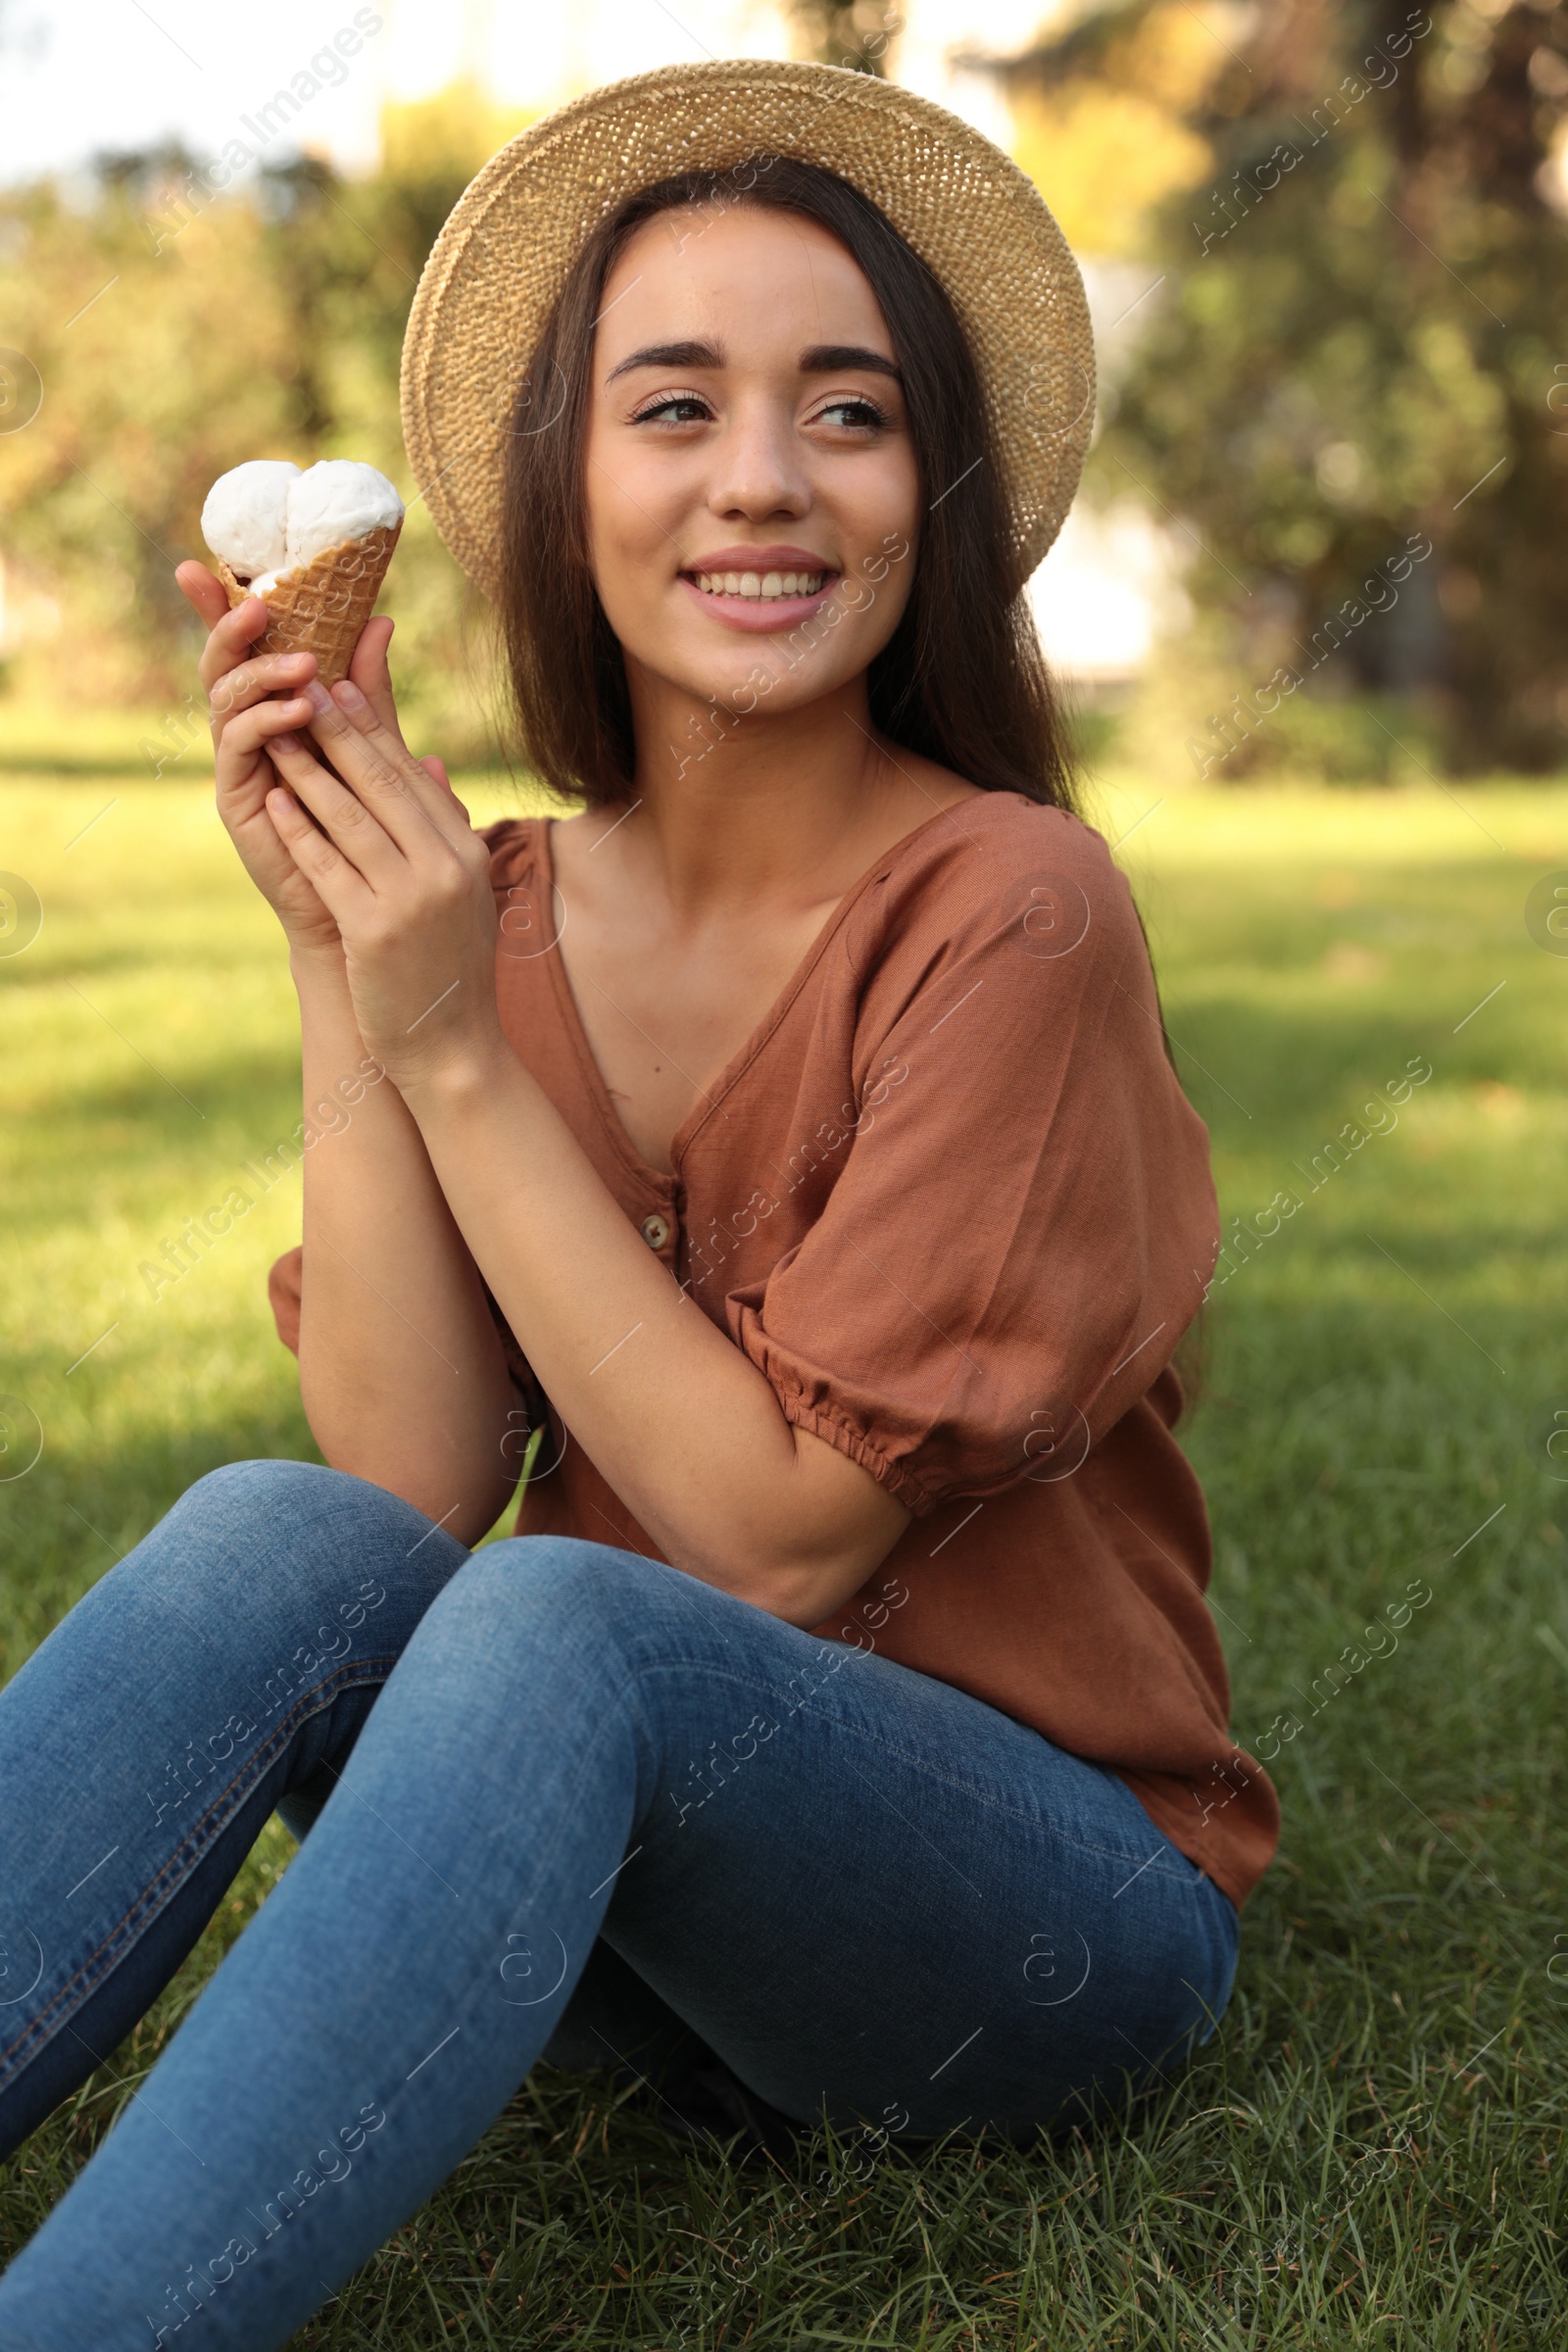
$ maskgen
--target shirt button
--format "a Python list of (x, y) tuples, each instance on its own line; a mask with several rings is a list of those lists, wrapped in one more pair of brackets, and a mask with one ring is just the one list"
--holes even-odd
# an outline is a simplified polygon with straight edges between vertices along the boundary
[(650, 1213), (642, 1222), (640, 1229), (642, 1236), (649, 1247), (657, 1251), (662, 1249), (669, 1239), (670, 1227), (663, 1215), (656, 1211)]

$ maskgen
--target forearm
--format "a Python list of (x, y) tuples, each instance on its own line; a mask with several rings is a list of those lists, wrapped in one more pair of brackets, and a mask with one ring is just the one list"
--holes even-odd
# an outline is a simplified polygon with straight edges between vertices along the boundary
[(302, 1397), (311, 1427), (327, 1462), (401, 1494), (469, 1544), (493, 1525), (515, 1479), (502, 1448), (514, 1394), (494, 1321), (413, 1116), (364, 1046), (340, 964), (300, 958), (294, 967), (301, 1007), (305, 1118), (317, 1137), (304, 1158), (304, 1267), (300, 1350)]
[[(641, 1241), (564, 1123), (503, 1036), (496, 998), (496, 916), (490, 853), (442, 780), (410, 759), (394, 728), (347, 683), (317, 698), (312, 729), (339, 768), (334, 774), (287, 733), (271, 738), (270, 756), (293, 788), (269, 795), (267, 813), (334, 918), (350, 958), (358, 1034), (373, 1042), (416, 1125), (433, 1176), (401, 1157), (394, 1187), (379, 1176), (368, 1201), (340, 1177), (315, 1180), (331, 1210), (339, 1255), (371, 1250), (361, 1274), (395, 1290), (404, 1321), (423, 1320), (422, 1343), (475, 1384), (459, 1423), (443, 1423), (461, 1446), (477, 1426), (480, 1451), (498, 1435), (503, 1392), (484, 1383), (482, 1326), (483, 1301), (456, 1236), (460, 1234), (565, 1426), (671, 1563), (801, 1626), (822, 1621), (882, 1562), (909, 1517), (864, 1468), (811, 1434), (793, 1431), (763, 1375), (682, 1293)], [(399, 1413), (363, 1414), (345, 1385), (339, 1340), (328, 1407), (348, 1427), (401, 1430)], [(361, 1327), (377, 1337), (349, 1352), (352, 1378), (387, 1379), (376, 1352), (386, 1329), (360, 1306)], [(426, 1183), (443, 1195), (457, 1233), (438, 1248), (439, 1219)], [(414, 1199), (413, 1243), (398, 1236), (396, 1211)], [(401, 1462), (388, 1460), (383, 1482), (406, 1494)], [(421, 1481), (430, 1487), (430, 1440), (422, 1435)], [(337, 1276), (336, 1301), (347, 1310), (347, 1278)], [(307, 1230), (317, 1266), (326, 1254)]]
[(563, 1119), (506, 1046), (408, 1092), (436, 1178), (477, 1262), (563, 1422), (672, 1563), (800, 1624), (816, 1623), (871, 1574), (906, 1523), (906, 1513), (820, 1441), (794, 1431), (764, 1376), (685, 1295), (632, 1228)]

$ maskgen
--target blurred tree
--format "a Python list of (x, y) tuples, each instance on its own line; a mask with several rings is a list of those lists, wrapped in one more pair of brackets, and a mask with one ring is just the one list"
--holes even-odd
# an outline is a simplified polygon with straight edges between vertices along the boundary
[(1040, 188), (1071, 245), (1096, 257), (1141, 257), (1149, 251), (1150, 211), (1169, 195), (1211, 173), (1214, 150), (1195, 125), (1222, 57), (1204, 21), (1183, 0), (1158, 0), (1141, 12), (1118, 9), (1089, 20), (1050, 51), (1036, 51), (1015, 62), (1007, 76), (1014, 130), (1011, 154)]
[[(380, 170), (351, 182), (309, 153), (266, 169), (234, 192), (214, 192), (215, 172), (178, 148), (99, 157), (87, 194), (45, 182), (0, 193), (0, 301), (8, 341), (39, 371), (43, 403), (24, 424), (0, 402), (0, 546), (11, 569), (62, 610), (58, 638), (30, 649), (18, 685), (80, 700), (162, 706), (179, 727), (191, 694), (195, 625), (172, 579), (174, 563), (203, 549), (198, 519), (208, 487), (222, 470), (248, 458), (352, 456), (376, 464), (408, 489), (396, 400), (402, 326), (423, 260), (458, 195), (481, 164), (530, 119), (461, 83), (428, 100), (384, 110)], [(454, 759), (490, 753), (489, 665), (477, 600), (439, 543), (422, 503), (414, 504), (389, 580), (384, 606), (399, 621), (398, 667), (406, 710)]]
[[(1283, 663), (1314, 686), (1414, 695), (1439, 720), (1453, 763), (1547, 767), (1568, 752), (1568, 337), (1560, 321), (1568, 238), (1568, 8), (1549, 0), (1271, 0), (1269, 7), (1207, 13), (1207, 66), (1192, 51), (1182, 120), (1215, 158), (1209, 182), (1162, 206), (1151, 274), (1164, 270), (1150, 321), (1090, 465), (1093, 490), (1141, 493), (1187, 520), (1203, 545), (1188, 585), (1243, 697), (1210, 733), (1224, 774), (1245, 772), (1290, 733), (1251, 694)], [(1067, 117), (1088, 89), (1147, 87), (1170, 40), (1164, 0), (1127, 0), (1090, 12), (1003, 70), (1016, 102)], [(1362, 586), (1414, 533), (1434, 547), (1381, 613)], [(1323, 632), (1343, 641), (1319, 667)]]
[(62, 605), (66, 623), (53, 655), (57, 683), (73, 697), (176, 701), (192, 684), (183, 664), (185, 608), (172, 579), (173, 564), (199, 544), (194, 527), (210, 481), (236, 459), (289, 442), (297, 361), (286, 305), (268, 266), (265, 222), (250, 204), (215, 205), (163, 238), (149, 225), (168, 186), (182, 184), (189, 159), (171, 150), (152, 157), (107, 159), (94, 199), (85, 206), (47, 184), (8, 192), (0, 205), (0, 301), (10, 341), (41, 377), (42, 406), (0, 438), (5, 553)]
[(889, 53), (904, 23), (895, 0), (790, 0), (790, 12), (805, 53), (815, 62), (885, 76)]

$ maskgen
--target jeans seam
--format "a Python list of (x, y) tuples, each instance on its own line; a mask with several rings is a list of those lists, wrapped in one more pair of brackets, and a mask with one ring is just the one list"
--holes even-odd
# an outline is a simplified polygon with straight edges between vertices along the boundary
[[(177, 1894), (238, 1810), (248, 1792), (302, 1723), (322, 1712), (348, 1690), (388, 1677), (398, 1659), (364, 1659), (301, 1695), (227, 1788), (212, 1800), (153, 1880), (143, 1886), (115, 1926), (0, 2056), (0, 2093), (9, 2087), (106, 1980)], [(161, 1897), (142, 1919), (136, 1914), (162, 1886)], [(64, 2015), (54, 2014), (79, 1987), (79, 1995)]]
[[(1139, 1855), (1098, 1845), (1083, 1838), (1070, 1837), (1055, 1825), (1041, 1819), (935, 1769), (925, 1759), (906, 1754), (875, 1732), (860, 1726), (841, 1726), (855, 1729), (859, 1736), (933, 1781), (998, 1812), (1054, 1838), (1080, 1851), (1100, 1855), (1118, 1862), (1141, 1860)], [(1196, 1865), (1189, 1865), (1199, 1874), (1190, 1882), (1182, 1871), (1162, 1865), (1157, 1858), (1146, 1865), (1155, 1875), (1197, 1887), (1213, 1884)], [(716, 1665), (706, 1670), (722, 1679), (757, 1688), (757, 1679), (732, 1668)], [(1152, 1836), (1162, 1842), (1180, 1862), (1189, 1861), (1150, 1817), (1147, 1823)], [(659, 1658), (646, 1661), (646, 1666), (662, 1669), (689, 1668), (695, 1662), (688, 1658)], [(790, 1713), (818, 1712), (822, 1721), (834, 1721), (803, 1699)], [(1089, 1759), (1076, 1756), (1072, 1759), (1100, 1772), (1105, 1770)], [(1127, 1791), (1136, 1805), (1139, 1801), (1133, 1791)], [(1060, 1753), (1072, 1755), (1072, 1751), (1061, 1748)], [(870, 1654), (853, 1651), (849, 1654)]]

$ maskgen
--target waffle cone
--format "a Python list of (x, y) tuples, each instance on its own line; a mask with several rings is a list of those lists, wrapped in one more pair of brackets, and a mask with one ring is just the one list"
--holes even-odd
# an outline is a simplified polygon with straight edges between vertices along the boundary
[[(361, 632), (372, 612), (403, 524), (374, 529), (364, 537), (323, 552), (307, 564), (279, 576), (264, 599), (270, 618), (266, 632), (257, 642), (257, 650), (268, 653), (309, 651), (317, 654), (318, 681), (329, 686), (345, 677)], [(214, 566), (233, 609), (255, 591), (219, 559)]]

